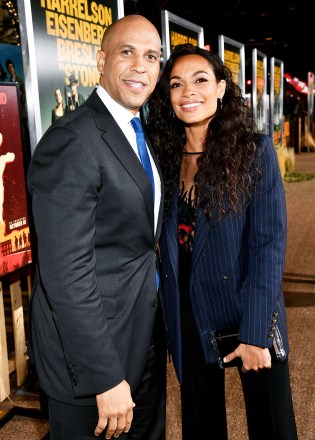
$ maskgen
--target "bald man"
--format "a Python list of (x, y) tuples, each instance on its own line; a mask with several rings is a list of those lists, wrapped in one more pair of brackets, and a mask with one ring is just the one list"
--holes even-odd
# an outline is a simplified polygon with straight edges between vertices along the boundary
[(49, 410), (50, 440), (76, 440), (91, 439), (96, 437), (135, 440), (165, 440), (165, 404), (166, 350), (164, 325), (159, 298), (159, 279), (157, 269), (157, 245), (160, 234), (163, 211), (163, 187), (160, 170), (151, 145), (146, 138), (146, 148), (154, 180), (154, 192), (149, 178), (140, 160), (132, 119), (139, 116), (140, 109), (152, 92), (159, 77), (161, 42), (158, 31), (147, 19), (138, 15), (129, 15), (115, 22), (105, 32), (100, 49), (97, 54), (97, 67), (100, 74), (99, 85), (86, 102), (75, 111), (58, 120), (44, 135), (35, 150), (28, 170), (28, 186), (32, 199), (32, 209), (38, 242), (38, 262), (30, 306), (30, 335), (29, 354), (36, 367), (41, 387), (48, 396)]

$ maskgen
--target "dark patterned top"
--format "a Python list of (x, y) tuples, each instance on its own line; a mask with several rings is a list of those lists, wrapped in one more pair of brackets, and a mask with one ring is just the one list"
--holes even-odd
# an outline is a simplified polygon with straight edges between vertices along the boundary
[(193, 186), (189, 191), (185, 190), (183, 182), (179, 193), (178, 202), (178, 229), (179, 251), (179, 281), (181, 294), (188, 299), (188, 295), (190, 275), (190, 271), (192, 254), (195, 229), (195, 222), (196, 210), (195, 205), (192, 199)]
[(196, 207), (192, 198), (193, 187), (188, 191), (184, 189), (183, 183), (178, 198), (178, 228), (179, 250), (179, 281), (180, 295), (181, 319), (183, 375), (190, 375), (189, 371), (196, 371), (192, 374), (199, 374), (200, 370), (204, 366), (205, 362), (199, 335), (193, 313), (189, 292), (190, 276), (193, 246), (195, 230), (196, 211)]

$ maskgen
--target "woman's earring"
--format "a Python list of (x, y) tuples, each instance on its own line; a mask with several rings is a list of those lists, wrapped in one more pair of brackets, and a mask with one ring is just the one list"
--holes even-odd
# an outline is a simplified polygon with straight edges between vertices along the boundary
[(219, 98), (220, 102), (220, 109), (224, 108), (223, 107), (223, 98), (221, 97)]

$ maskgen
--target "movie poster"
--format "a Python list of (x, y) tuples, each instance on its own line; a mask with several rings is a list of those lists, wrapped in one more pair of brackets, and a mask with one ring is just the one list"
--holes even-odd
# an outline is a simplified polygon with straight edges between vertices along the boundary
[(273, 139), (274, 144), (275, 148), (283, 147), (283, 135), (284, 137), (283, 128), (283, 87), (284, 89), (283, 80), (283, 75), (284, 69), (283, 62), (273, 57), (272, 56), (270, 63), (270, 134)]
[[(123, 6), (122, 0), (67, 0), (63, 1), (45, 0), (19, 0), (19, 9), (23, 28), (28, 42), (27, 46), (22, 38), (23, 55), (26, 74), (26, 79), (29, 83), (27, 99), (28, 106), (31, 105), (35, 108), (29, 110), (29, 117), (32, 152), (42, 135), (56, 119), (61, 118), (67, 111), (72, 111), (84, 103), (97, 85), (99, 80), (99, 74), (96, 64), (96, 54), (100, 47), (103, 34), (107, 27), (122, 16)], [(36, 135), (36, 139), (32, 138), (33, 113)], [(40, 114), (40, 121), (36, 120)]]
[(253, 72), (252, 70), (253, 84), (252, 96), (254, 114), (258, 132), (260, 133), (269, 134), (269, 130), (267, 114), (267, 59), (266, 55), (256, 49), (253, 49), (252, 54), (252, 64)]
[(175, 47), (179, 44), (187, 43), (204, 48), (204, 35), (203, 28), (177, 16), (178, 15), (173, 14), (166, 10), (162, 10), (161, 13), (162, 36), (163, 50), (163, 64), (165, 64), (171, 53)]
[(223, 35), (220, 35), (218, 40), (219, 50), (219, 54), (225, 65), (229, 68), (232, 73), (233, 80), (241, 89), (244, 95), (245, 93), (245, 48), (244, 44), (229, 38)]
[(32, 262), (32, 258), (30, 238), (30, 231), (28, 218), (22, 142), (20, 118), (20, 93), (16, 83), (6, 83), (2, 82), (0, 85), (0, 252), (0, 277), (18, 269)]

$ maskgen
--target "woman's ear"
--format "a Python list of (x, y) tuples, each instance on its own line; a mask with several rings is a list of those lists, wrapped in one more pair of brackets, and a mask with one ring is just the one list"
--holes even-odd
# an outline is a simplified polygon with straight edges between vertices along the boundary
[(218, 98), (221, 99), (222, 99), (225, 93), (226, 87), (226, 82), (225, 80), (221, 80), (218, 84)]

